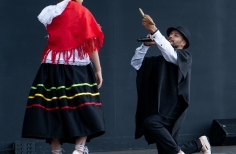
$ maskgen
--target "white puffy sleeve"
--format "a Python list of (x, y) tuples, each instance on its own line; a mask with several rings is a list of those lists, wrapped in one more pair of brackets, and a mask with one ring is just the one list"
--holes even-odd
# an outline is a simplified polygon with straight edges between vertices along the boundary
[(56, 5), (50, 5), (44, 8), (38, 16), (38, 20), (43, 24), (44, 24), (45, 27), (52, 22), (53, 18), (54, 18), (58, 16), (64, 11), (68, 4), (71, 0), (64, 0)]

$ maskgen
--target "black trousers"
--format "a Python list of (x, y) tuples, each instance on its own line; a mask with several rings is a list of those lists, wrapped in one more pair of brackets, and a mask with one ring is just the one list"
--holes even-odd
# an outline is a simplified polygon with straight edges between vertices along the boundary
[(200, 152), (202, 147), (201, 143), (199, 139), (196, 139), (192, 141), (182, 144), (178, 145), (171, 135), (171, 133), (170, 133), (173, 127), (174, 123), (174, 121), (165, 119), (158, 115), (151, 115), (153, 116), (149, 116), (144, 122), (145, 136), (146, 138), (150, 138), (156, 143), (158, 151), (158, 154), (176, 154), (181, 150), (186, 154), (191, 154), (195, 152)]

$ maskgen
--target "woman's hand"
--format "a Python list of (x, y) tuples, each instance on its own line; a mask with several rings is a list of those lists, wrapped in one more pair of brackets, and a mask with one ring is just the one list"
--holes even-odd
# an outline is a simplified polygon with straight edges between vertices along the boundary
[(96, 81), (98, 86), (98, 90), (102, 85), (103, 80), (101, 71), (96, 71), (98, 72), (95, 72)]

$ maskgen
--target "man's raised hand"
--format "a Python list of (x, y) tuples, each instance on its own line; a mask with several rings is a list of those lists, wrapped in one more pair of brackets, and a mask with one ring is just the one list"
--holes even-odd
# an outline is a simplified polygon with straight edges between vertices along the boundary
[(156, 31), (157, 29), (158, 28), (154, 25), (156, 24), (152, 24), (154, 23), (152, 19), (149, 15), (145, 14), (143, 19), (142, 20), (142, 25), (148, 30), (152, 33)]

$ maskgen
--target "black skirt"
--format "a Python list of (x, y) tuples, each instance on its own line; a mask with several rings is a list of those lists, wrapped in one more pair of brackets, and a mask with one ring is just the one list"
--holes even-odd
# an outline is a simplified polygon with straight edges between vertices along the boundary
[(57, 64), (48, 64), (42, 63), (31, 88), (27, 103), (23, 125), (22, 136), (24, 138), (46, 139), (48, 143), (53, 138), (60, 138), (62, 143), (75, 143), (75, 138), (82, 136), (88, 136), (87, 141), (89, 141), (93, 138), (101, 135), (105, 132), (104, 117), (103, 118), (102, 104), (100, 100), (100, 94), (98, 90), (94, 73), (91, 64), (85, 66), (81, 66)]

